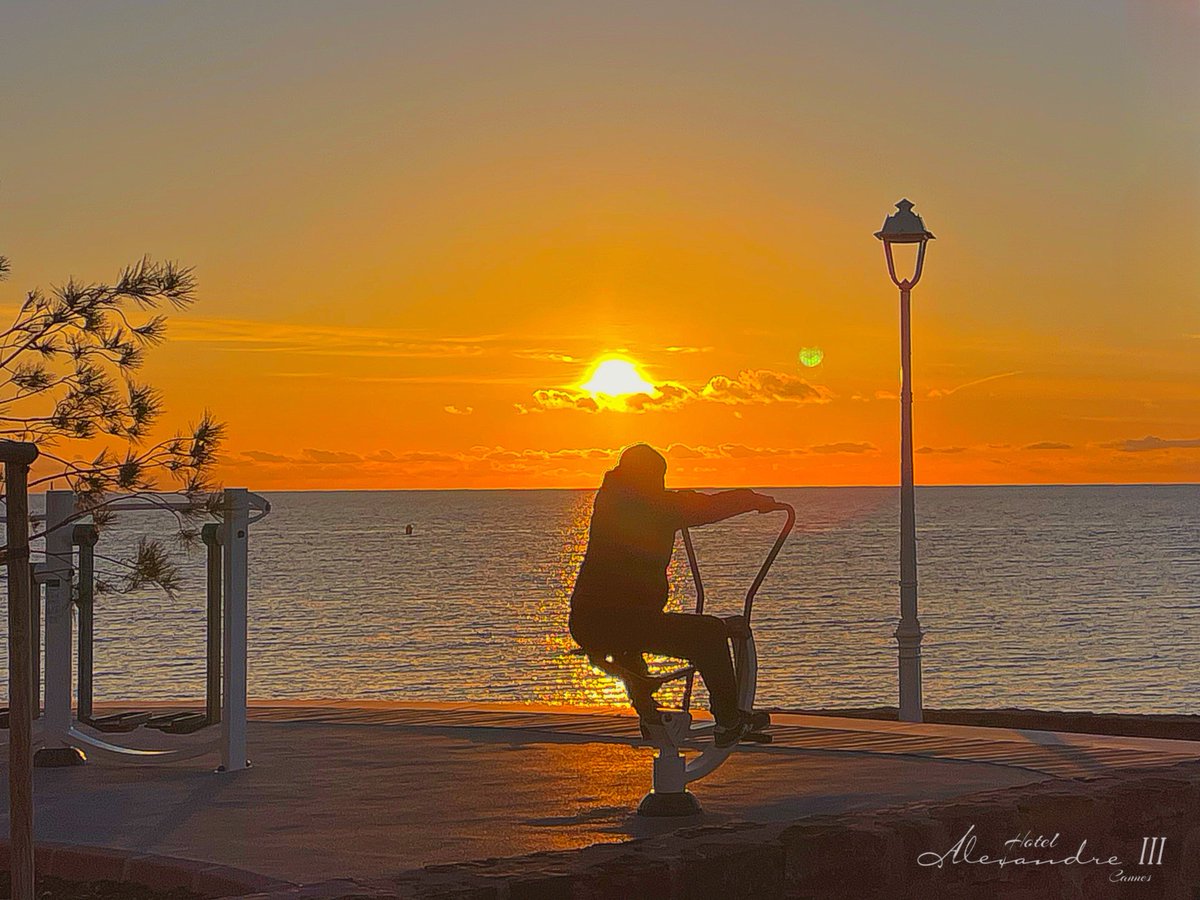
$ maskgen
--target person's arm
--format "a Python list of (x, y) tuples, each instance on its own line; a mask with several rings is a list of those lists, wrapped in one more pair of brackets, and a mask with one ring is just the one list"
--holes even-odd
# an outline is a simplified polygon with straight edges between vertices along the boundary
[(716, 522), (751, 511), (768, 512), (776, 509), (778, 504), (773, 498), (747, 489), (738, 489), (711, 494), (704, 494), (693, 491), (674, 491), (670, 492), (679, 515), (680, 527), (695, 527)]

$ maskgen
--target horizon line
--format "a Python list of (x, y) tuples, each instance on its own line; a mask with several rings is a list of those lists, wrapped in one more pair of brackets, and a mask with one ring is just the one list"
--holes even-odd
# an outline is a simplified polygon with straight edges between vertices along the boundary
[[(261, 488), (262, 493), (332, 493), (347, 492), (370, 493), (405, 492), (471, 492), (596, 491), (598, 486), (591, 485), (579, 487), (560, 486), (548, 487), (515, 486), (505, 487), (428, 487), (350, 488)], [(1039, 482), (1025, 483), (1016, 482), (1012, 483), (968, 483), (916, 484), (916, 488), (983, 488), (1006, 487), (1200, 487), (1200, 482)], [(671, 490), (730, 490), (743, 488), (771, 490), (899, 488), (899, 484), (832, 484), (748, 485), (726, 486), (708, 485), (695, 487), (667, 488)]]

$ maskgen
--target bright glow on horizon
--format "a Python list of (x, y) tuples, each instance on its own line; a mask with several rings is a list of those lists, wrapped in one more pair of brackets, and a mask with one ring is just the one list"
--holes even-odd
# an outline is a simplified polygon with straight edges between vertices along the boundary
[(618, 358), (604, 359), (596, 365), (590, 374), (589, 379), (581, 385), (581, 389), (587, 391), (593, 396), (619, 397), (643, 393), (652, 395), (655, 391), (654, 385), (645, 379), (638, 370), (635, 364), (627, 360)]

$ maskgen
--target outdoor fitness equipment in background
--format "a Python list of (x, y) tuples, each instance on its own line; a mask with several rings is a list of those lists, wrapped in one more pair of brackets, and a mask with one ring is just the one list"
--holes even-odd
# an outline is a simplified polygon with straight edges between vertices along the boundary
[(94, 622), (95, 600), (94, 550), (100, 531), (92, 524), (74, 525), (71, 542), (78, 548), (78, 588), (75, 601), (78, 617), (77, 671), (78, 677), (76, 718), (81, 723), (104, 733), (127, 733), (141, 726), (171, 734), (190, 734), (221, 721), (221, 692), (222, 614), (221, 581), (222, 565), (219, 526), (211, 522), (202, 526), (201, 537), (207, 551), (206, 618), (206, 699), (204, 712), (191, 710), (179, 712), (154, 713), (145, 711), (127, 711), (99, 716), (94, 715), (93, 704), (94, 669)]
[[(208, 611), (206, 711), (154, 715), (142, 712), (92, 717), (92, 643), (94, 623), (94, 550), (97, 534), (92, 524), (71, 524), (75, 516), (74, 497), (70, 491), (47, 491), (45, 525), (45, 563), (36, 567), (37, 580), (45, 589), (45, 709), (36, 766), (76, 765), (84, 761), (86, 751), (142, 763), (195, 758), (220, 750), (221, 772), (246, 768), (247, 558), (249, 526), (269, 513), (271, 505), (263, 498), (242, 488), (223, 490), (219, 523), (206, 525), (201, 532), (208, 551), (207, 579)], [(109, 733), (129, 732), (143, 724), (168, 734), (187, 735), (220, 722), (220, 733), (214, 740), (170, 749), (147, 749), (121, 746), (82, 730), (81, 726)], [(177, 495), (140, 495), (117, 498), (109, 507), (118, 510), (166, 510), (186, 508), (193, 502)], [(78, 723), (73, 719), (71, 705), (73, 584), (78, 576), (80, 588), (76, 602), (80, 618)], [(73, 547), (79, 546), (79, 564), (76, 568)]]
[[(611, 656), (588, 655), (592, 665), (624, 682), (631, 698), (639, 693), (632, 685), (653, 691), (672, 681), (687, 679), (680, 710), (662, 709), (653, 715), (640, 711), (642, 730), (647, 743), (656, 748), (652, 776), (652, 788), (639, 804), (638, 813), (647, 816), (685, 816), (700, 813), (700, 804), (686, 786), (712, 773), (727, 759), (736, 747), (717, 747), (713, 739), (713, 723), (693, 724), (690, 709), (696, 668), (690, 666), (660, 675), (647, 676), (620, 666)], [(795, 524), (795, 511), (791, 505), (780, 503), (776, 509), (787, 513), (786, 521), (746, 595), (740, 622), (735, 623), (733, 636), (734, 662), (740, 710), (753, 710), (757, 673), (757, 655), (750, 623), (754, 599)], [(688, 529), (683, 528), (682, 535), (696, 591), (696, 614), (704, 613), (705, 594), (698, 562)], [(769, 743), (769, 735), (754, 734), (749, 739)], [(684, 749), (698, 751), (689, 759), (682, 754)]]

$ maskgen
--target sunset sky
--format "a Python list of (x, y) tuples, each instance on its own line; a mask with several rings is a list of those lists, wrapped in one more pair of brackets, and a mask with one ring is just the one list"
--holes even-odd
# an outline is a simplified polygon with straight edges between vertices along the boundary
[[(196, 266), (201, 302), (172, 318), (169, 342), (152, 354), (145, 373), (169, 400), (163, 429), (184, 426), (207, 406), (230, 426), (221, 480), (258, 489), (593, 486), (621, 446), (643, 439), (669, 452), (672, 486), (895, 484), (898, 467), (898, 305), (875, 233), (897, 200), (908, 197), (936, 235), (913, 303), (918, 484), (1200, 481), (1200, 3), (1081, 2), (509, 3), (258, 2), (6, 3), (0, 15), (0, 250), (14, 263), (0, 305), (13, 310), (29, 287), (105, 277), (145, 254)], [(646, 393), (612, 398), (582, 386), (611, 358), (599, 385), (649, 386)]]

